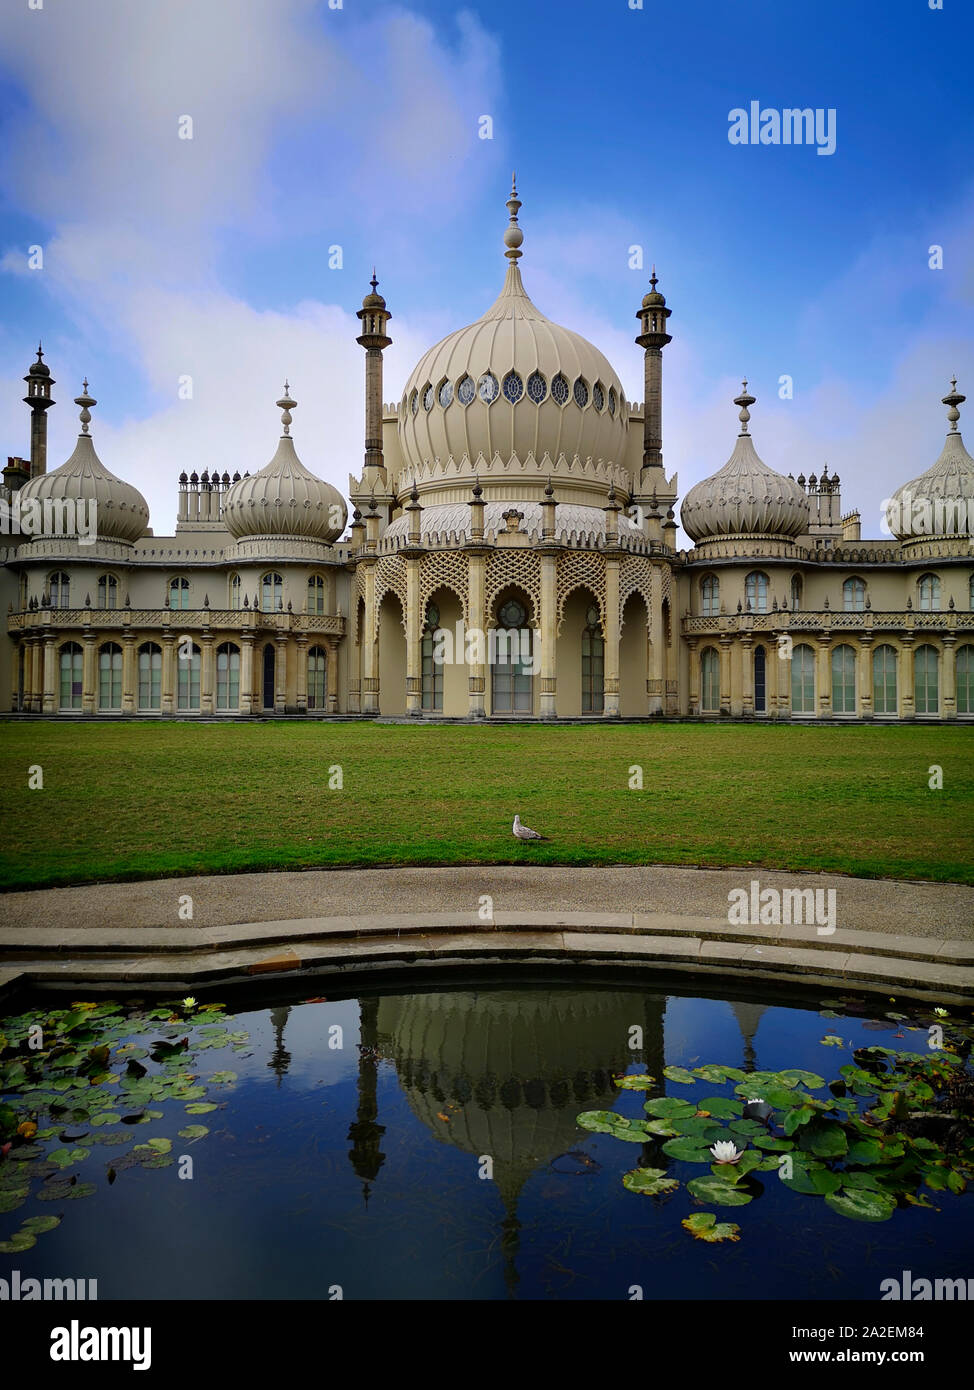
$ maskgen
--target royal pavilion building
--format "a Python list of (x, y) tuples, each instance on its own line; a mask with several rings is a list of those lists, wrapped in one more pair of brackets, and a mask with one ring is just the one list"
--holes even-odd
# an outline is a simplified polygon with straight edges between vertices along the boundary
[[(26, 376), (31, 458), (11, 457), (3, 473), (0, 575), (7, 633), (0, 637), (0, 705), (17, 715), (70, 718), (397, 717), (464, 719), (740, 718), (774, 720), (945, 720), (974, 718), (974, 465), (957, 426), (963, 397), (951, 383), (946, 440), (937, 461), (890, 496), (886, 537), (862, 540), (858, 512), (842, 513), (838, 475), (785, 476), (761, 460), (752, 437), (747, 382), (737, 399), (739, 430), (726, 464), (686, 493), (679, 515), (693, 549), (677, 549), (677, 486), (662, 459), (662, 355), (671, 311), (654, 278), (636, 314), (644, 365), (644, 403), (628, 401), (613, 366), (594, 345), (538, 310), (521, 281), (520, 201), (512, 188), (504, 237), (507, 270), (499, 296), (479, 320), (448, 335), (420, 357), (395, 405), (383, 404), (383, 360), (391, 314), (374, 278), (359, 312), (366, 384), (364, 467), (348, 480), (352, 519), (339, 492), (304, 466), (291, 433), (295, 403), (286, 384), (279, 402), (284, 429), (269, 464), (243, 475), (206, 469), (179, 475), (176, 534), (154, 536), (143, 496), (98, 457), (87, 382), (80, 393), (81, 432), (69, 460), (48, 470), (46, 425), (54, 381), (40, 351)], [(91, 536), (60, 524), (86, 512), (97, 519)]]

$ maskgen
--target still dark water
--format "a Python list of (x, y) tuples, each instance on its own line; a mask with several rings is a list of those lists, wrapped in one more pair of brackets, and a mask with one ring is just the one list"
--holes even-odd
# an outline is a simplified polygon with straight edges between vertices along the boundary
[[(234, 1029), (247, 1029), (247, 1049), (206, 1051), (203, 1072), (232, 1069), (238, 1080), (219, 1089), (219, 1108), (203, 1117), (211, 1133), (190, 1146), (176, 1134), (187, 1122), (184, 1104), (167, 1102), (162, 1119), (137, 1130), (173, 1139), (173, 1155), (192, 1154), (193, 1178), (181, 1181), (177, 1165), (155, 1171), (132, 1167), (106, 1183), (110, 1150), (96, 1146), (71, 1172), (98, 1187), (93, 1197), (56, 1208), (31, 1197), (22, 1209), (0, 1217), (0, 1238), (8, 1238), (25, 1217), (64, 1210), (62, 1223), (21, 1254), (0, 1256), (0, 1275), (97, 1278), (99, 1299), (328, 1298), (336, 1285), (347, 1299), (627, 1299), (634, 1284), (651, 1298), (878, 1299), (881, 1280), (910, 1269), (915, 1277), (964, 1278), (974, 1274), (974, 1195), (932, 1194), (938, 1210), (904, 1209), (882, 1225), (856, 1223), (771, 1179), (747, 1208), (719, 1211), (717, 1219), (740, 1224), (740, 1241), (712, 1246), (693, 1239), (679, 1224), (696, 1206), (684, 1187), (664, 1200), (626, 1192), (621, 1175), (639, 1163), (656, 1163), (684, 1182), (703, 1170), (576, 1127), (578, 1111), (609, 1108), (640, 1118), (645, 1095), (614, 1088), (610, 1075), (646, 1071), (660, 1079), (657, 1094), (687, 1095), (686, 1088), (663, 1080), (663, 1066), (721, 1063), (756, 1071), (803, 1067), (830, 1078), (851, 1058), (851, 1048), (876, 1043), (922, 1051), (926, 1032), (882, 1016), (900, 1004), (871, 1001), (866, 1016), (823, 1019), (815, 1005), (689, 997), (626, 985), (526, 984), (520, 976), (514, 986), (462, 984), (419, 992), (232, 1008)], [(842, 1036), (844, 1049), (821, 1044), (828, 1033)], [(492, 1159), (492, 1176), (481, 1177), (483, 1155)]]

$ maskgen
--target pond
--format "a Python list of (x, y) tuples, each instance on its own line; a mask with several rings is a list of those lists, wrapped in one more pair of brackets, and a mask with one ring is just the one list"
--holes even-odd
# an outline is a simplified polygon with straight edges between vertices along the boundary
[[(879, 1299), (883, 1279), (968, 1277), (974, 1240), (974, 1201), (964, 1189), (971, 1164), (970, 1009), (935, 1010), (878, 997), (706, 996), (655, 976), (536, 976), (517, 974), (379, 985), (357, 997), (332, 993), (336, 982), (303, 982), (300, 995), (173, 1000), (46, 995), (16, 1002), (0, 1020), (0, 1277), (96, 1279), (98, 1299), (251, 1299)], [(891, 1112), (874, 1141), (852, 1133), (835, 1147), (835, 1131), (875, 1104)], [(710, 1167), (719, 1127), (753, 1162)], [(914, 1083), (931, 1119), (914, 1124), (905, 1117), (902, 1096)], [(712, 1178), (741, 1192), (726, 1204), (705, 1184), (696, 1197), (686, 1183)], [(933, 1068), (933, 1084), (896, 1080), (912, 1074), (900, 1051)], [(741, 1108), (767, 1091), (772, 1115), (745, 1120)], [(788, 1185), (773, 1168), (787, 1154), (799, 1160), (798, 1181)], [(623, 1176), (649, 1169), (648, 1192), (626, 1189)]]

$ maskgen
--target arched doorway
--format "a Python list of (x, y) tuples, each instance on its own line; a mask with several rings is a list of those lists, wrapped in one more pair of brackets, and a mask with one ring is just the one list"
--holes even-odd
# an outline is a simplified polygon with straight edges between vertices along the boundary
[(495, 621), (489, 632), (488, 660), (490, 665), (491, 715), (530, 715), (534, 713), (535, 659), (537, 652), (536, 635), (532, 625), (528, 597), (518, 590), (512, 590), (498, 597), (495, 607)]
[(640, 593), (632, 593), (627, 600), (622, 613), (623, 622), (619, 646), (620, 713), (623, 717), (644, 716), (648, 714), (647, 680), (648, 676), (649, 635), (648, 630), (649, 615), (646, 602)]
[(754, 713), (763, 714), (767, 712), (767, 662), (766, 649), (760, 645), (755, 648), (754, 655)]
[(273, 709), (275, 705), (275, 647), (273, 643), (266, 643), (263, 650), (262, 707), (266, 709)]
[(382, 715), (406, 715), (406, 641), (402, 618), (402, 608), (398, 597), (393, 592), (387, 592), (380, 603), (378, 642), (379, 710)]

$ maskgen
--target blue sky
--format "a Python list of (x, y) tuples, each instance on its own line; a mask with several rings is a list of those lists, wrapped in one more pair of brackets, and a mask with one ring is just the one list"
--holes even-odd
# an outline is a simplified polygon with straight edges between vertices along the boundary
[[(879, 500), (935, 460), (945, 426), (941, 397), (953, 372), (974, 399), (974, 186), (970, 166), (974, 88), (969, 79), (974, 10), (967, 0), (845, 0), (704, 0), (700, 4), (618, 0), (472, 4), (307, 0), (47, 0), (33, 12), (24, 1), (0, 13), (0, 423), (7, 454), (28, 452), (22, 377), (40, 335), (57, 382), (49, 465), (68, 457), (77, 427), (73, 398), (85, 373), (98, 400), (93, 431), (103, 461), (146, 493), (157, 535), (171, 530), (180, 468), (257, 469), (273, 455), (279, 425), (274, 403), (287, 374), (299, 403), (293, 432), (305, 464), (345, 489), (362, 453), (362, 359), (355, 318), (374, 261), (393, 316), (384, 395), (393, 400), (425, 346), (487, 308), (501, 283), (509, 172), (518, 169), (526, 287), (545, 312), (598, 343), (634, 399), (643, 393), (635, 316), (654, 259), (673, 314), (664, 370), (664, 460), (682, 492), (726, 461), (737, 426), (731, 399), (745, 373), (757, 398), (751, 428), (765, 461), (787, 473), (839, 468), (845, 509), (861, 509), (865, 534), (878, 535)], [(754, 100), (766, 107), (834, 108), (837, 150), (828, 157), (807, 146), (731, 146), (727, 113)], [(193, 140), (176, 138), (180, 115), (193, 115)], [(44, 269), (27, 269), (29, 246), (44, 247)], [(179, 377), (193, 376), (193, 400), (177, 399)], [(943, 246), (943, 270), (928, 268), (929, 246)], [(794, 399), (777, 398), (781, 375), (794, 378)], [(630, 246), (644, 247), (645, 270), (630, 269)], [(332, 245), (342, 246), (343, 269), (328, 269)], [(478, 138), (482, 116), (492, 118), (493, 139)]]

